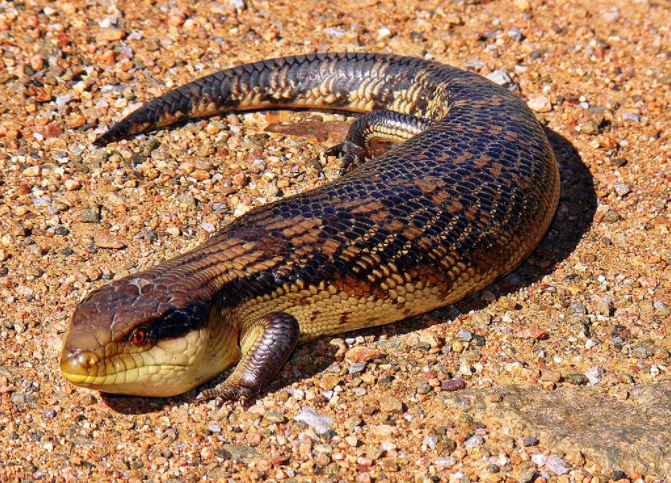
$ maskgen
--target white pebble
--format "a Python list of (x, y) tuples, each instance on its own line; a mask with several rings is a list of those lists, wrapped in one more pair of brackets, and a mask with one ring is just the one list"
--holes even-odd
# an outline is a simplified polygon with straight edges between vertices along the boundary
[(639, 123), (640, 121), (639, 115), (633, 112), (625, 112), (623, 113), (622, 114), (622, 120), (625, 122), (635, 123)]
[(552, 106), (550, 100), (547, 96), (543, 95), (539, 95), (530, 99), (527, 104), (533, 110), (537, 112), (548, 112), (552, 110)]
[(212, 223), (204, 222), (201, 224), (201, 228), (207, 232), (210, 233), (214, 233), (216, 230), (216, 228)]
[(391, 36), (391, 32), (389, 28), (385, 27), (383, 27), (378, 30), (378, 39), (382, 39), (387, 38)]
[(300, 421), (304, 422), (315, 430), (319, 434), (323, 434), (331, 430), (330, 422), (334, 421), (330, 417), (317, 414), (311, 407), (302, 407), (300, 413), (293, 419), (296, 421)]
[(423, 445), (431, 449), (435, 449), (437, 446), (439, 439), (437, 436), (433, 435), (426, 435), (423, 440)]
[(512, 83), (512, 79), (506, 71), (502, 70), (494, 70), (487, 76), (487, 80), (488, 79), (499, 85), (504, 86), (508, 86)]
[(482, 436), (478, 435), (473, 435), (473, 436), (464, 442), (464, 447), (467, 448), (474, 448), (483, 444), (484, 443), (484, 439)]
[(566, 462), (556, 455), (550, 455), (547, 460), (546, 465), (549, 470), (560, 476), (568, 473), (570, 470)]
[(605, 372), (604, 368), (600, 366), (595, 366), (585, 372), (585, 375), (592, 384), (596, 384), (601, 381)]
[(435, 466), (444, 467), (450, 467), (455, 466), (457, 462), (455, 458), (451, 456), (446, 456), (448, 457), (442, 457), (438, 458), (433, 462), (437, 465)]

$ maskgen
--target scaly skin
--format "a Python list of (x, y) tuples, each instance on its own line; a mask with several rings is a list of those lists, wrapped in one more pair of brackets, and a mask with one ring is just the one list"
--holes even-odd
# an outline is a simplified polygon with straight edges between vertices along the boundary
[(511, 93), (475, 74), (425, 60), (374, 54), (324, 54), (277, 59), (236, 67), (195, 81), (154, 100), (114, 126), (96, 142), (101, 145), (181, 120), (223, 112), (267, 108), (324, 108), (352, 111), (391, 110), (404, 115), (381, 112), (361, 121), (338, 151), (358, 156), (372, 138), (408, 140), (323, 187), (249, 211), (194, 250), (148, 270), (114, 282), (92, 293), (75, 311), (65, 341), (61, 364), (63, 375), (73, 383), (102, 391), (151, 396), (169, 396), (190, 390), (239, 362), (237, 369), (221, 387), (203, 394), (228, 399), (248, 398), (269, 383), (296, 345), (323, 336), (390, 323), (453, 303), (480, 290), (516, 268), (538, 245), (553, 218), (559, 198), (559, 175), (554, 156), (541, 127), (524, 103)]

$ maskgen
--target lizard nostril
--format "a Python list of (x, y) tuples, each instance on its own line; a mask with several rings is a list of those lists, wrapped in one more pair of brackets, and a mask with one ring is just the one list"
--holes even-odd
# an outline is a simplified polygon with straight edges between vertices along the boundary
[(97, 354), (93, 353), (89, 353), (87, 354), (82, 356), (83, 361), (83, 365), (88, 368), (95, 366), (100, 360), (99, 356)]
[(89, 370), (99, 364), (100, 358), (96, 353), (88, 351), (84, 351), (82, 352), (72, 352), (68, 354), (64, 354), (61, 361), (61, 369), (64, 374), (68, 374), (84, 376), (89, 374)]

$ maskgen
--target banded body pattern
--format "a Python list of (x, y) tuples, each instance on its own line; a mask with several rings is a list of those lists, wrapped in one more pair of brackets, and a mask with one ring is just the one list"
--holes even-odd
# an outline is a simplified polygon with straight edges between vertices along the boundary
[[(259, 342), (277, 320), (288, 332), (294, 326), (298, 344), (326, 335), (389, 323), (456, 302), (513, 270), (532, 252), (547, 231), (559, 199), (559, 175), (552, 151), (540, 126), (525, 104), (510, 92), (472, 73), (421, 59), (372, 54), (323, 54), (276, 59), (238, 67), (205, 77), (154, 100), (114, 126), (97, 141), (103, 144), (177, 121), (222, 112), (278, 107), (323, 108), (351, 111), (388, 110), (369, 118), (363, 138), (407, 139), (383, 155), (349, 171), (335, 181), (317, 189), (252, 210), (223, 229), (198, 248), (151, 269), (104, 286), (83, 302), (74, 314), (63, 353), (62, 372), (75, 383), (112, 392), (155, 395), (174, 394), (188, 390), (242, 360), (220, 394), (229, 399), (247, 395), (230, 389), (241, 387), (255, 391), (268, 381), (268, 368), (240, 383), (239, 378), (250, 367), (245, 354), (270, 349)], [(148, 339), (134, 345), (132, 337), (140, 326)]]

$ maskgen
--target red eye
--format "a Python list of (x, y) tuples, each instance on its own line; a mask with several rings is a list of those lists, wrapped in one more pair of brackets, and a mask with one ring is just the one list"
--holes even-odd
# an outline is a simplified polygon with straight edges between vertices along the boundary
[(146, 340), (146, 333), (144, 329), (136, 329), (132, 334), (131, 339), (134, 344), (138, 346), (142, 345)]

